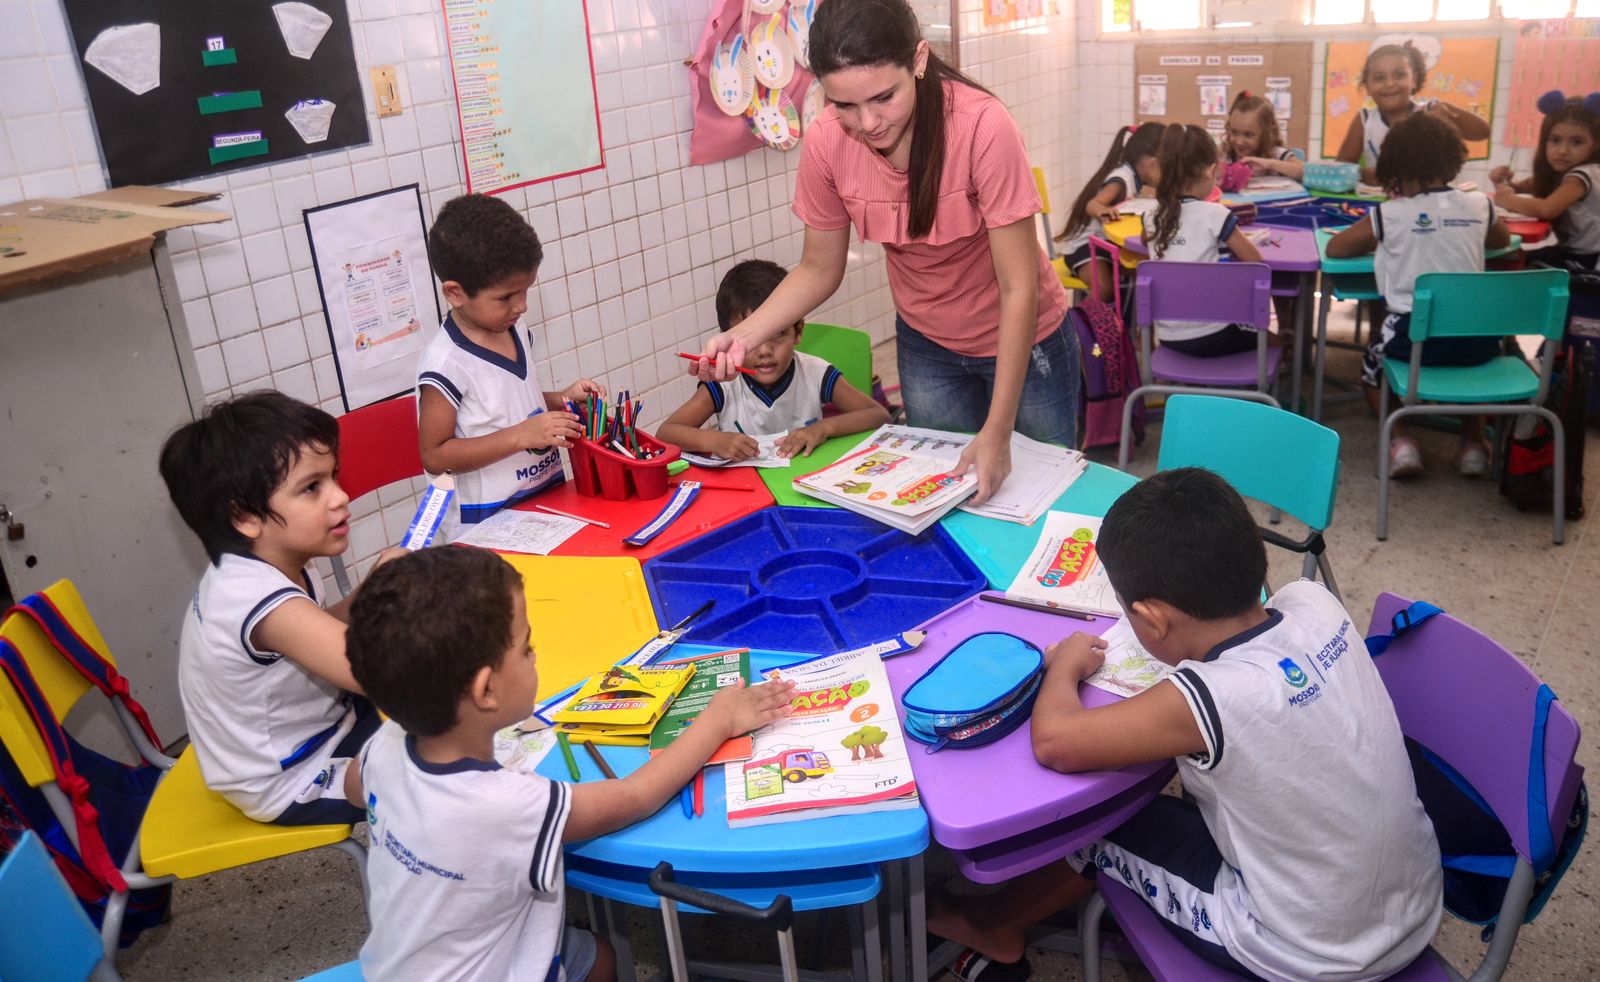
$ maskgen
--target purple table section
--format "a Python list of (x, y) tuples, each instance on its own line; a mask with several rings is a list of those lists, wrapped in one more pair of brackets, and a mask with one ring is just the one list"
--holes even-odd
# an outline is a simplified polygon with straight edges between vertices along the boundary
[[(1061, 775), (1042, 766), (1032, 756), (1030, 722), (995, 743), (971, 749), (945, 749), (930, 755), (913, 746), (911, 762), (934, 839), (952, 851), (963, 874), (976, 882), (998, 882), (1050, 863), (1117, 827), (1158, 793), (1174, 773), (1174, 764), (1164, 761), (1105, 771)], [(1113, 626), (1114, 618), (1098, 618), (1088, 622), (981, 602), (975, 596), (920, 625), (929, 635), (918, 650), (886, 660), (889, 678), (897, 697), (946, 654), (970, 636), (987, 631), (1006, 631), (1044, 648), (1077, 630), (1098, 635)], [(1120, 697), (1086, 685), (1082, 690), (1085, 706), (1105, 705)]]

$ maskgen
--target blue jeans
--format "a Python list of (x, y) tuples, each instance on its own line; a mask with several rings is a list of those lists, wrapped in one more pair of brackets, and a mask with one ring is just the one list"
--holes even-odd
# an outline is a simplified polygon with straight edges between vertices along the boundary
[[(903, 400), (910, 425), (941, 430), (976, 432), (984, 425), (993, 395), (996, 358), (958, 354), (928, 339), (896, 316), (897, 358)], [(1034, 439), (1076, 448), (1081, 380), (1079, 344), (1066, 319), (1031, 348), (1014, 429)]]

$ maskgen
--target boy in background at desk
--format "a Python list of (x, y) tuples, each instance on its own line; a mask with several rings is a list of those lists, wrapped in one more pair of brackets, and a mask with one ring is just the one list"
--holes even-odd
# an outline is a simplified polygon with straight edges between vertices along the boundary
[(428, 236), (429, 258), (451, 310), (418, 361), (420, 459), (429, 473), (455, 472), (462, 525), (473, 525), (563, 479), (558, 449), (583, 434), (576, 417), (565, 409), (565, 402), (605, 393), (593, 380), (580, 379), (559, 393), (540, 390), (531, 353), (532, 330), (525, 344), (518, 326), (543, 255), (535, 230), (502, 199), (473, 193), (452, 199), (442, 207)]
[(598, 837), (649, 817), (690, 781), (724, 740), (787, 715), (793, 683), (723, 688), (673, 745), (625, 777), (571, 785), (501, 768), (493, 756), (494, 734), (529, 717), (539, 685), (522, 582), (516, 570), (490, 551), (454, 546), (404, 555), (368, 578), (352, 610), (349, 647), (354, 674), (390, 719), (376, 733), (343, 784), (350, 801), (365, 806), (373, 843), (367, 869), (371, 933), (360, 954), (364, 979), (539, 980), (573, 982), (612, 979), (615, 955), (590, 932), (565, 927), (562, 843)]
[(1263, 606), (1258, 596), (1268, 565), (1257, 527), (1241, 497), (1216, 474), (1183, 467), (1145, 479), (1113, 503), (1096, 546), (1140, 645), (1178, 671), (1141, 694), (1101, 708), (1085, 709), (1078, 686), (1104, 662), (1105, 642), (1080, 632), (1051, 646), (1031, 722), (1034, 754), (1043, 765), (1064, 772), (1105, 769), (1174, 757), (1190, 800), (1161, 795), (1104, 839), (1012, 882), (999, 894), (935, 906), (928, 929), (1005, 964), (1021, 961), (1026, 927), (1089, 894), (1096, 876), (1115, 876), (1144, 899), (1182, 943), (1213, 964), (1252, 977), (1358, 981), (1385, 978), (1408, 964), (1432, 940), (1442, 912), (1442, 872), (1433, 826), (1419, 801), (1394, 707), (1348, 611), (1323, 586), (1308, 580), (1285, 585)]
[(352, 676), (344, 650), (349, 598), (325, 610), (313, 558), (342, 555), (349, 546), (349, 498), (336, 482), (340, 429), (329, 414), (275, 391), (263, 391), (211, 406), (201, 419), (178, 428), (164, 443), (158, 465), (176, 509), (201, 541), (210, 561), (183, 618), (177, 679), (189, 729), (205, 783), (253, 820), (287, 825), (354, 824), (365, 816), (342, 797), (342, 772), (381, 721)]
[[(777, 447), (783, 457), (807, 456), (829, 438), (872, 430), (891, 421), (887, 410), (845, 380), (838, 369), (819, 357), (795, 351), (805, 324), (798, 321), (753, 350), (747, 357), (747, 366), (754, 374), (742, 373), (729, 383), (701, 382), (689, 402), (672, 414), (657, 432), (658, 438), (694, 453), (713, 454), (735, 462), (757, 457), (760, 447), (756, 437), (788, 432)], [(728, 332), (758, 308), (786, 277), (785, 269), (768, 260), (746, 260), (735, 265), (724, 277), (715, 300), (720, 331)], [(840, 415), (823, 418), (823, 407), (832, 404)]]
[[(1333, 236), (1325, 247), (1328, 257), (1345, 258), (1374, 253), (1375, 276), (1388, 313), (1362, 361), (1368, 405), (1375, 411), (1379, 408), (1379, 386), (1385, 384), (1383, 360), (1410, 361), (1409, 328), (1417, 277), (1430, 272), (1482, 272), (1485, 267), (1486, 249), (1508, 246), (1511, 235), (1488, 197), (1479, 191), (1461, 191), (1448, 186), (1465, 162), (1466, 151), (1451, 123), (1428, 113), (1415, 113), (1389, 131), (1378, 164), (1377, 179), (1394, 198), (1374, 206), (1365, 217)], [(1423, 350), (1423, 364), (1433, 366), (1468, 366), (1485, 364), (1500, 355), (1500, 339), (1493, 336), (1428, 339)], [(1489, 447), (1483, 436), (1483, 415), (1464, 415), (1455, 466), (1464, 477), (1483, 477), (1489, 470)], [(1389, 453), (1391, 476), (1398, 478), (1421, 474), (1423, 467), (1420, 449), (1401, 420), (1394, 423)]]

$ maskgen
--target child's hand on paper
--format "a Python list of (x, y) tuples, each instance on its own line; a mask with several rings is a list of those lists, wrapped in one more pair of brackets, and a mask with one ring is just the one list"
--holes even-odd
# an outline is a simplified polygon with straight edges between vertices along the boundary
[(802, 456), (808, 457), (826, 438), (820, 423), (813, 424), (793, 430), (778, 444), (777, 451), (780, 456), (787, 458)]
[(580, 378), (561, 392), (562, 398), (577, 402), (592, 396), (604, 398), (607, 392), (603, 385), (593, 380), (585, 378)]
[(794, 687), (794, 682), (778, 680), (751, 686), (741, 681), (738, 685), (724, 687), (717, 692), (697, 719), (697, 725), (708, 725), (719, 729), (724, 735), (724, 739), (749, 732), (790, 714)]
[(727, 460), (736, 462), (752, 458), (758, 455), (760, 449), (758, 441), (752, 437), (741, 433), (724, 433), (719, 434), (714, 451), (717, 455)]
[(571, 440), (581, 437), (583, 432), (575, 415), (562, 411), (537, 413), (512, 427), (517, 446), (529, 450), (569, 446)]
[(1051, 645), (1045, 652), (1047, 671), (1068, 673), (1068, 677), (1081, 681), (1103, 666), (1108, 644), (1103, 638), (1078, 632)]

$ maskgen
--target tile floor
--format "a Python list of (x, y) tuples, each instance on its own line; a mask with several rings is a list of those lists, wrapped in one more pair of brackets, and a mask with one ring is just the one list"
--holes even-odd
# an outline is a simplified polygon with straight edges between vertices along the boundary
[[(1343, 438), (1339, 502), (1327, 543), (1347, 605), (1359, 624), (1367, 623), (1376, 594), (1386, 590), (1433, 601), (1509, 646), (1551, 685), (1588, 733), (1600, 732), (1600, 687), (1590, 659), (1600, 656), (1600, 533), (1590, 531), (1600, 500), (1600, 435), (1589, 433), (1589, 520), (1570, 524), (1565, 546), (1551, 544), (1548, 514), (1517, 514), (1488, 482), (1463, 480), (1449, 468), (1455, 438), (1435, 431), (1419, 431), (1428, 473), (1393, 490), (1389, 541), (1375, 540), (1375, 423), (1358, 403), (1330, 407), (1325, 419)], [(208, 979), (294, 979), (355, 957), (366, 930), (360, 891), (348, 860), (334, 853), (292, 857), (177, 885), (171, 924), (147, 933), (119, 962), (129, 980)], [(1507, 979), (1571, 980), (1600, 978), (1600, 922), (1595, 913), (1600, 884), (1600, 861), (1593, 841), (1578, 858), (1538, 921), (1522, 930)], [(802, 960), (807, 957), (808, 934), (813, 964), (847, 967), (847, 955), (827, 939), (841, 937), (844, 923), (813, 914), (800, 924)], [(690, 951), (729, 952), (751, 960), (776, 960), (770, 940), (762, 935), (719, 931), (715, 937), (691, 934)], [(1481, 953), (1476, 930), (1446, 917), (1435, 946), (1459, 968), (1474, 968)], [(1034, 952), (1036, 980), (1080, 979), (1076, 956)], [(1130, 464), (1137, 475), (1151, 472), (1160, 438), (1157, 424)], [(1353, 378), (1357, 355), (1335, 351), (1330, 376)], [(877, 350), (874, 364), (891, 382), (895, 375), (893, 341)], [(1275, 584), (1298, 575), (1295, 563), (1274, 558)], [(1141, 968), (1110, 965), (1107, 978), (1147, 978)], [(1600, 762), (1592, 738), (1580, 748), (1580, 762), (1593, 770)], [(636, 916), (634, 937), (649, 935), (656, 918)], [(642, 943), (640, 971), (654, 967), (654, 947)]]

